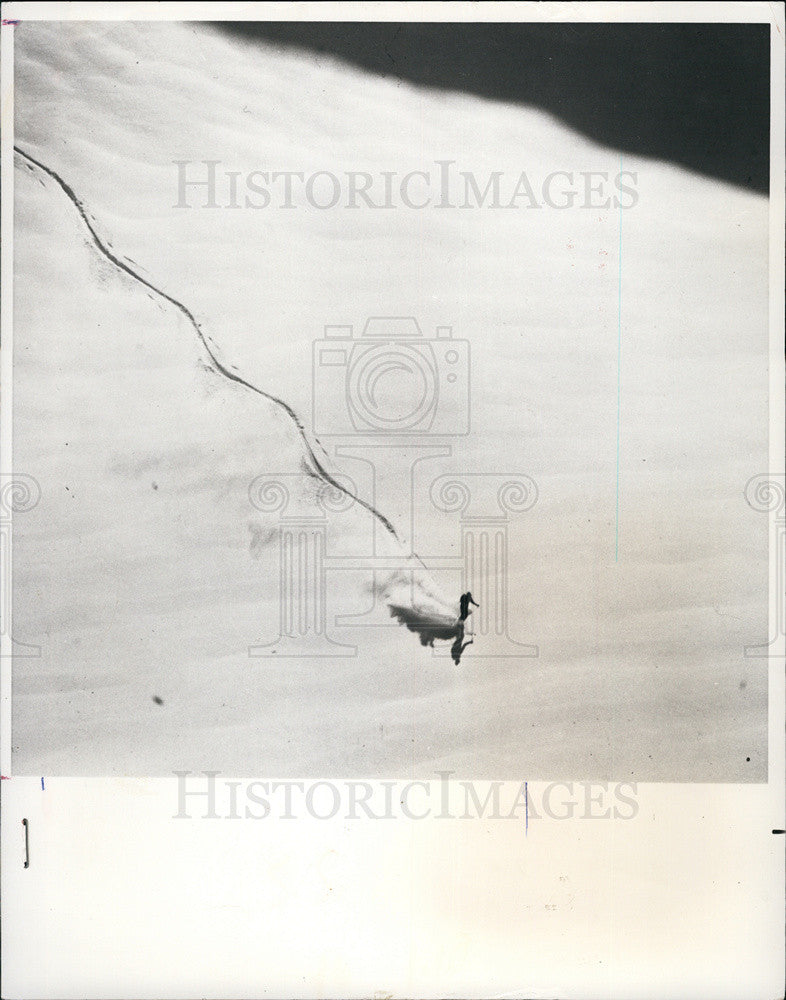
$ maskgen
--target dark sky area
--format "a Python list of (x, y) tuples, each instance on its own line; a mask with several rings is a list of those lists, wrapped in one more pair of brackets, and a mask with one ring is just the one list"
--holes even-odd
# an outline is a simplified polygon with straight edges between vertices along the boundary
[(432, 87), (463, 91), (489, 98), (539, 107), (601, 143), (623, 151), (672, 161), (704, 174), (759, 191), (769, 191), (769, 24), (567, 24), (260, 22), (222, 22), (214, 26), (227, 33), (330, 54), (372, 72)]

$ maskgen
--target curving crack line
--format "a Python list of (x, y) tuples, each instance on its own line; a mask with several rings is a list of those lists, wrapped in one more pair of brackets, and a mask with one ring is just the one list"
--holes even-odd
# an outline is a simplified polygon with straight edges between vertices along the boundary
[(191, 311), (181, 302), (150, 282), (117, 257), (97, 232), (83, 204), (71, 188), (54, 170), (37, 160), (15, 144), (14, 151), (26, 161), (52, 178), (71, 201), (89, 232), (98, 251), (115, 266), (181, 312), (191, 324), (208, 355), (216, 371), (228, 379), (245, 387), (281, 407), (295, 423), (317, 477), (353, 500), (366, 509), (398, 540), (398, 536), (391, 522), (376, 508), (341, 485), (320, 463), (309, 440), (302, 422), (294, 410), (283, 400), (262, 390), (229, 369), (221, 362), (212, 349), (208, 339)]

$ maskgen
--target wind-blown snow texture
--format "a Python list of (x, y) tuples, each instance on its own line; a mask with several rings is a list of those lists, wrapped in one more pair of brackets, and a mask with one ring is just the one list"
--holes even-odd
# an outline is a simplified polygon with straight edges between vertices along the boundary
[[(408, 170), (452, 158), (481, 178), (491, 170), (542, 177), (554, 170), (619, 170), (619, 156), (567, 131), (543, 114), (466, 97), (398, 86), (323, 59), (230, 41), (197, 24), (24, 24), (16, 36), (16, 144), (70, 186), (112, 254), (191, 313), (213, 348), (201, 343), (187, 316), (106, 259), (55, 178), (17, 156), (14, 356), (14, 467), (41, 482), (42, 502), (15, 520), (14, 630), (17, 640), (39, 644), (43, 655), (14, 663), (14, 766), (16, 773), (166, 773), (179, 769), (279, 775), (432, 775), (437, 767), (476, 777), (761, 781), (766, 767), (766, 661), (744, 659), (743, 646), (766, 639), (766, 520), (742, 500), (746, 481), (766, 469), (766, 200), (660, 164), (637, 160), (639, 203), (622, 216), (613, 210), (412, 211), (178, 209), (176, 160), (222, 160), (222, 170)], [(249, 506), (248, 486), (260, 473), (290, 473), (300, 502), (314, 507), (320, 483), (301, 470), (310, 457), (298, 427), (282, 406), (218, 372), (214, 361), (305, 419), (311, 408), (311, 345), (326, 323), (362, 323), (368, 315), (416, 315), (424, 331), (446, 323), (472, 344), (472, 435), (453, 445), (452, 469), (528, 473), (538, 483), (539, 503), (512, 528), (511, 635), (540, 646), (538, 660), (434, 659), (403, 626), (365, 638), (348, 629), (335, 634), (359, 647), (355, 659), (248, 659), (247, 647), (276, 638), (278, 562), (272, 519)], [(357, 504), (329, 520), (329, 550), (341, 552), (370, 538), (372, 516)], [(340, 574), (329, 592), (329, 616), (363, 609), (365, 575)], [(620, 273), (622, 277), (619, 560), (615, 562), (617, 367)], [(422, 601), (446, 615), (452, 610), (421, 573)], [(384, 531), (385, 555), (402, 551)]]

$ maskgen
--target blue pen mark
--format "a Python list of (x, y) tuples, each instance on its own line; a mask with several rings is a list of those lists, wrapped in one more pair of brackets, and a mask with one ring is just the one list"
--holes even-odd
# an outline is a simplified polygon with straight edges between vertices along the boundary
[[(622, 201), (620, 197), (619, 202), (619, 239), (618, 262), (618, 331), (617, 374), (617, 415), (616, 438), (616, 479), (615, 542), (615, 563), (618, 562), (619, 540), (619, 493), (620, 471), (620, 397), (621, 375), (621, 324), (622, 290), (621, 284), (622, 270)], [(620, 158), (620, 175), (622, 172), (622, 158)]]
[(525, 837), (528, 833), (528, 784), (525, 780)]
[(44, 777), (41, 777), (41, 790), (43, 791), (45, 790)]

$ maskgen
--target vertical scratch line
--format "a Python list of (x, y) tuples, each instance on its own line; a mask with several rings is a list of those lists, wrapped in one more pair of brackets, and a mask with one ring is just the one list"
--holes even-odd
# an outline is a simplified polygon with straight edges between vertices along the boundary
[[(619, 237), (618, 260), (618, 332), (617, 355), (617, 411), (616, 434), (616, 484), (615, 507), (615, 563), (618, 562), (619, 542), (619, 496), (620, 474), (620, 418), (621, 406), (620, 402), (621, 396), (621, 319), (622, 297), (621, 291), (622, 265), (622, 201), (619, 197)], [(622, 172), (622, 158), (620, 158), (620, 176)]]
[(525, 783), (525, 835), (526, 837), (528, 833), (528, 783), (526, 780)]

